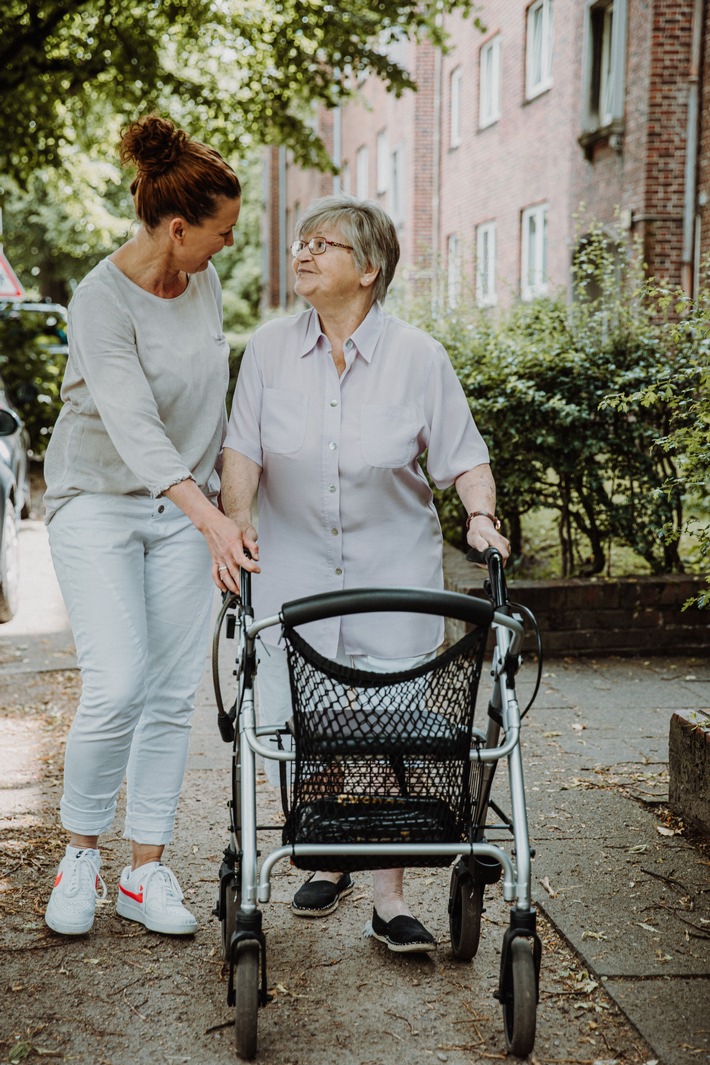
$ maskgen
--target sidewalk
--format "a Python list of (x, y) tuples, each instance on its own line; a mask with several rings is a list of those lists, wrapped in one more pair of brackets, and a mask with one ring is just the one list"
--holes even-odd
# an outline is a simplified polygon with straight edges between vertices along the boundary
[[(690, 1065), (710, 1061), (710, 914), (708, 852), (689, 844), (659, 812), (667, 796), (667, 744), (670, 716), (675, 709), (710, 705), (710, 664), (689, 659), (551, 661), (546, 663), (540, 692), (523, 728), (527, 804), (532, 838), (537, 854), (533, 867), (533, 900), (582, 961), (574, 966), (579, 992), (600, 983), (652, 1049), (652, 1060), (664, 1065)], [(447, 948), (446, 871), (411, 871), (411, 895), (442, 944), (433, 963), (415, 967), (361, 941), (361, 926), (370, 914), (368, 874), (358, 875), (358, 890), (333, 921), (293, 923), (287, 903), (303, 875), (280, 866), (265, 919), (269, 930), (270, 974), (277, 998), (260, 1027), (259, 1062), (312, 1064), (324, 1060), (320, 1038), (340, 1062), (469, 1062), (504, 1060), (499, 1012), (489, 1000), (497, 975), (497, 952), (506, 918), (503, 903), (491, 897), (475, 971), (451, 962)], [(175, 858), (194, 872), (188, 895), (203, 923), (193, 945), (139, 935), (122, 971), (117, 935), (126, 940), (126, 924), (104, 910), (84, 947), (47, 937), (38, 900), (18, 950), (49, 950), (51, 964), (44, 977), (64, 988), (80, 948), (98, 990), (103, 973), (110, 989), (102, 992), (102, 1011), (120, 1004), (115, 986), (126, 995), (137, 966), (152, 974), (157, 986), (148, 1006), (127, 1004), (165, 1038), (203, 1025), (203, 1037), (183, 1043), (185, 1054), (160, 1056), (140, 1041), (131, 1061), (230, 1061), (228, 1026), (231, 1011), (213, 995), (225, 988), (191, 985), (191, 974), (216, 966), (219, 932), (209, 915), (220, 849), (227, 841), (225, 803), (229, 784), (229, 749), (217, 735), (209, 669), (200, 688)], [(30, 522), (23, 527), (24, 601), (18, 618), (0, 628), (0, 675), (21, 693), (23, 683), (49, 672), (74, 668), (71, 638), (51, 570), (42, 525)], [(576, 1062), (603, 1065), (620, 1058), (603, 1049), (604, 1010), (590, 1013), (585, 1040), (562, 1033), (562, 1026), (577, 1026), (585, 995), (562, 989), (571, 963), (556, 946), (542, 954), (545, 982), (534, 1062)], [(372, 997), (361, 994), (366, 987), (380, 988), (374, 1007), (382, 1010), (381, 1053), (368, 1057), (363, 1047), (372, 1036)], [(459, 1025), (479, 1023), (493, 1042), (476, 1041), (468, 1050)], [(115, 840), (107, 839), (106, 869), (121, 866), (111, 850), (124, 851), (116, 824)], [(265, 816), (274, 817), (274, 795), (262, 784), (259, 801)], [(95, 1048), (72, 1060), (118, 1063), (119, 1058), (99, 1056)], [(521, 706), (534, 680), (530, 664), (521, 676)], [(466, 1002), (470, 980), (477, 992), (474, 1022)], [(69, 1040), (70, 1017), (49, 1025)], [(205, 1057), (202, 1047), (207, 1032), (221, 1043)], [(436, 1035), (432, 1050), (421, 1045), (428, 1024)], [(496, 782), (498, 804), (507, 805), (500, 775)], [(215, 1024), (204, 1018), (214, 999)]]

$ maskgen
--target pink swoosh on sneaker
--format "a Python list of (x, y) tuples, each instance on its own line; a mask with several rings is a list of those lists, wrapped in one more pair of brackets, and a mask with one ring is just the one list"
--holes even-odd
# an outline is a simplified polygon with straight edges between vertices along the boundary
[(57, 875), (53, 886), (55, 888), (57, 887), (62, 879), (64, 873), (60, 871)]
[(131, 892), (119, 884), (119, 891), (141, 904), (143, 903), (143, 887), (141, 884), (140, 892), (139, 894)]

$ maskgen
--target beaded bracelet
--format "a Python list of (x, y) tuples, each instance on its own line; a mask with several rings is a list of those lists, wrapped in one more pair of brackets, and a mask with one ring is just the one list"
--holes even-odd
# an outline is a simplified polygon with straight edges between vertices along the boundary
[(480, 511), (475, 511), (468, 514), (466, 522), (466, 529), (468, 530), (473, 519), (479, 516), (483, 516), (489, 519), (493, 524), (496, 531), (499, 531), (501, 527), (501, 522), (498, 517), (488, 512)]

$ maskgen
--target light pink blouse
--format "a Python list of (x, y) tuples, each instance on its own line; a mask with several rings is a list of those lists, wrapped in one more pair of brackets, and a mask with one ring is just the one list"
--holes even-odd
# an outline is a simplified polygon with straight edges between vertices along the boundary
[[(444, 348), (426, 333), (387, 314), (376, 304), (345, 344), (346, 370), (339, 377), (315, 309), (267, 323), (254, 334), (245, 351), (224, 446), (243, 454), (262, 467), (258, 498), (258, 519), (261, 571), (252, 584), (256, 618), (277, 614), (283, 603), (309, 594), (366, 586), (442, 587), (442, 534), (431, 491), (418, 459), (426, 451), (427, 472), (437, 487), (446, 487), (471, 468), (488, 462), (488, 450), (476, 427), (462, 389)], [(346, 653), (398, 658), (433, 652), (443, 639), (443, 621), (426, 615), (376, 613), (325, 620), (303, 627), (303, 635), (323, 655), (334, 658), (341, 633)], [(277, 627), (264, 631), (265, 639), (277, 642)]]

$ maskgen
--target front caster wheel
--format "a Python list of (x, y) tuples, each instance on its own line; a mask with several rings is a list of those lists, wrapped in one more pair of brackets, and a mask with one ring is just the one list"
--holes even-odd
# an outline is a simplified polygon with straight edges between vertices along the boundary
[(452, 951), (456, 958), (469, 963), (477, 953), (480, 939), (481, 919), (483, 908), (483, 885), (469, 875), (467, 871), (461, 871), (456, 866), (452, 872), (449, 903), (449, 920)]
[(237, 946), (234, 976), (235, 1006), (235, 1040), (236, 1052), (242, 1059), (251, 1060), (255, 1057), (257, 1048), (257, 1037), (259, 994), (259, 946), (255, 941), (247, 940)]
[(517, 937), (510, 943), (510, 984), (508, 994), (503, 1004), (503, 1010), (506, 1044), (509, 1052), (521, 1058), (528, 1056), (534, 1047), (536, 1028), (536, 1015), (537, 993), (535, 967), (530, 938)]

